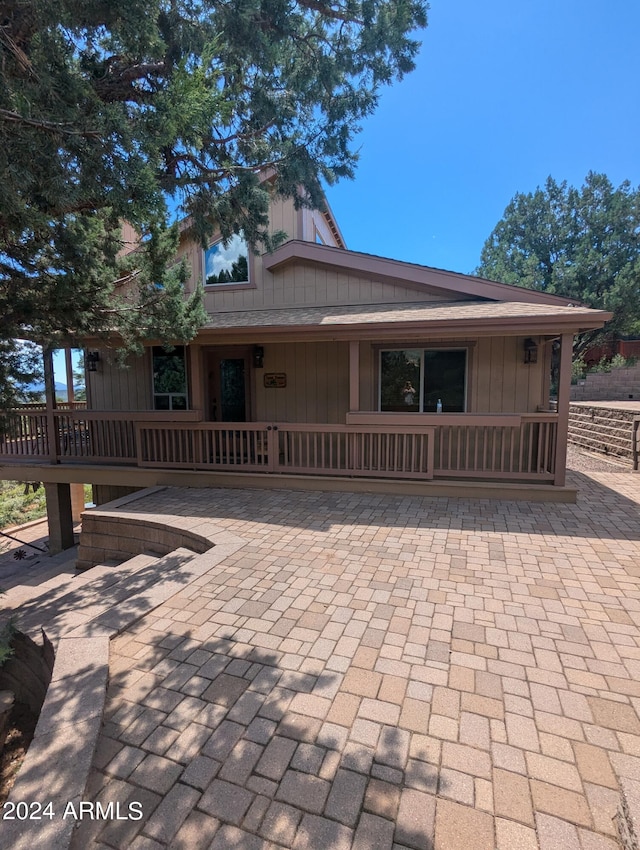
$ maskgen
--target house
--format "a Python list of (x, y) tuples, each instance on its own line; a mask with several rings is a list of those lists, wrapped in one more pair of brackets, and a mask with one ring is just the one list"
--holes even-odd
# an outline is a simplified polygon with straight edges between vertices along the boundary
[[(184, 237), (180, 250), (192, 267), (191, 287), (204, 280), (208, 321), (188, 346), (178, 345), (170, 352), (154, 344), (126, 370), (118, 368), (97, 341), (88, 343), (87, 409), (56, 409), (51, 398), (46, 409), (15, 411), (7, 424), (0, 452), (0, 478), (47, 481), (54, 524), (68, 529), (68, 484), (75, 482), (93, 483), (100, 503), (132, 489), (156, 484), (386, 490), (399, 493), (572, 500), (576, 491), (564, 485), (572, 343), (576, 332), (602, 327), (611, 314), (567, 302), (563, 298), (461, 274), (347, 250), (332, 211), (295, 210), (292, 200), (273, 200), (270, 226), (289, 235), (273, 253), (253, 254), (239, 235), (226, 245), (214, 239), (206, 252)], [(559, 342), (557, 409), (549, 406), (552, 347)]]

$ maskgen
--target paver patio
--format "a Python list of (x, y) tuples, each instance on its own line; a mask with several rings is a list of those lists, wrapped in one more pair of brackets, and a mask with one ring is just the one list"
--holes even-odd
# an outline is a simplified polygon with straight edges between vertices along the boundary
[(572, 474), (581, 491), (577, 505), (427, 499), (372, 495), (233, 490), (164, 490), (132, 503), (126, 509), (216, 524), (247, 543), (112, 641), (108, 706), (89, 784), (89, 797), (102, 802), (143, 803), (142, 820), (84, 821), (76, 833), (73, 848), (260, 850), (405, 850), (614, 850), (618, 845), (612, 819), (620, 799), (618, 777), (640, 778), (640, 475)]

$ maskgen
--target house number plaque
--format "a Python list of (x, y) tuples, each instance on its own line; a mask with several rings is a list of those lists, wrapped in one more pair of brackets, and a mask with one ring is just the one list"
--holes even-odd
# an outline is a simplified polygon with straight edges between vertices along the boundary
[(286, 373), (265, 373), (263, 377), (264, 387), (267, 388), (285, 388), (287, 384), (287, 378)]

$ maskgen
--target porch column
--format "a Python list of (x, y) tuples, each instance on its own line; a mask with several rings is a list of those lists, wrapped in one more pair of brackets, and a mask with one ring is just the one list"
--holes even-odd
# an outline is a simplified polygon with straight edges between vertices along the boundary
[(49, 536), (49, 553), (53, 555), (73, 546), (74, 542), (71, 495), (69, 484), (50, 483), (44, 482), (46, 501)]
[[(73, 524), (80, 522), (81, 514), (84, 510), (84, 484), (71, 483), (70, 488), (72, 515)], [(75, 410), (75, 404), (74, 381), (72, 355), (72, 350), (69, 346), (64, 349), (65, 355), (65, 361), (67, 392), (67, 399), (70, 410)]]
[(67, 347), (65, 350), (66, 381), (67, 385), (67, 399), (70, 409), (73, 409), (75, 400), (74, 391), (73, 369), (72, 360), (72, 353), (71, 348)]
[(566, 478), (566, 464), (568, 433), (569, 409), (573, 347), (573, 334), (563, 334), (561, 338), (559, 367), (558, 374), (557, 427), (556, 450), (556, 468), (554, 482), (555, 486), (564, 486)]
[(356, 340), (351, 340), (349, 344), (349, 407), (350, 411), (360, 411), (360, 343)]
[(198, 410), (202, 412), (204, 417), (205, 407), (205, 391), (202, 364), (202, 348), (198, 345), (190, 345), (187, 350), (189, 354), (190, 390), (190, 405), (193, 410)]
[(47, 425), (47, 450), (51, 463), (58, 463), (57, 437), (54, 410), (56, 405), (55, 396), (55, 386), (53, 362), (53, 349), (47, 346), (43, 347), (44, 374), (46, 415)]

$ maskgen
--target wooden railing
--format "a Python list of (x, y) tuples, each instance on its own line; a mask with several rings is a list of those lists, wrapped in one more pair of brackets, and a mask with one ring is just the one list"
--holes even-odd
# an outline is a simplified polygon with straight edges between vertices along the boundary
[[(537, 413), (530, 414), (422, 414), (423, 427), (434, 427), (433, 466), (435, 478), (465, 477), (470, 478), (550, 481), (554, 479), (556, 467), (557, 413)], [(415, 414), (401, 414), (356, 412), (347, 415), (347, 423), (391, 426), (394, 419), (399, 429), (405, 423), (417, 418)]]
[(349, 414), (345, 425), (273, 423), (218, 423), (197, 421), (199, 413), (69, 411), (18, 410), (4, 416), (0, 446), (0, 462), (16, 462), (110, 464), (181, 469), (429, 479), (434, 478), (465, 478), (546, 482), (554, 479), (556, 461), (557, 415), (548, 413), (514, 415), (425, 415), (358, 413)]
[[(56, 410), (85, 410), (87, 405), (87, 401), (74, 401), (70, 402), (64, 401), (58, 401), (56, 404)], [(41, 411), (45, 409), (42, 402), (29, 402), (18, 405), (14, 409), (14, 411)]]
[(24, 461), (30, 458), (49, 459), (50, 453), (47, 436), (47, 413), (40, 408), (36, 411), (19, 411), (0, 414), (0, 458), (7, 460), (13, 460)]
[(182, 424), (136, 422), (137, 460), (139, 467), (150, 467), (229, 470), (234, 471), (270, 471), (270, 458), (273, 454), (271, 427), (261, 423), (204, 423)]
[(65, 463), (128, 464), (135, 465), (137, 461), (137, 447), (136, 424), (142, 422), (159, 422), (177, 424), (175, 420), (192, 421), (202, 418), (200, 412), (115, 412), (55, 409), (49, 412), (42, 408), (32, 409), (22, 407), (0, 415), (0, 461), (11, 462), (25, 462), (36, 457), (40, 462)]
[(278, 472), (386, 477), (433, 478), (434, 427), (404, 426), (391, 430), (389, 426), (301, 425), (281, 424), (279, 428), (278, 455), (276, 463)]
[(532, 479), (553, 479), (555, 474), (555, 458), (557, 427), (557, 416), (550, 414), (536, 414), (531, 416), (522, 416), (519, 426), (509, 424), (501, 425), (446, 424), (437, 429), (435, 448), (435, 468), (438, 475), (450, 477), (478, 477)]

